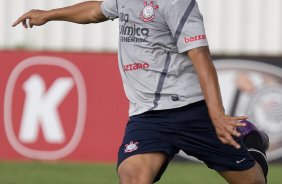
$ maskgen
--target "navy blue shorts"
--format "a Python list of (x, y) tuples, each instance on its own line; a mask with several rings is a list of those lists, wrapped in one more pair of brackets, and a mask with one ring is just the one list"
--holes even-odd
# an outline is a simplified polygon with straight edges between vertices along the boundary
[(220, 142), (216, 135), (215, 130), (209, 116), (207, 107), (204, 101), (201, 101), (182, 107), (174, 109), (153, 111), (149, 111), (139, 115), (131, 116), (127, 125), (123, 141), (118, 153), (118, 165), (127, 158), (134, 155), (152, 152), (163, 152), (167, 154), (168, 158), (166, 163), (164, 164), (155, 180), (158, 181), (165, 170), (169, 161), (182, 149), (188, 155), (193, 156), (202, 161), (210, 168), (219, 171), (239, 171), (248, 169), (254, 166), (255, 162), (240, 139), (236, 138), (234, 139), (241, 145), (241, 149), (236, 149), (229, 145), (226, 145)]

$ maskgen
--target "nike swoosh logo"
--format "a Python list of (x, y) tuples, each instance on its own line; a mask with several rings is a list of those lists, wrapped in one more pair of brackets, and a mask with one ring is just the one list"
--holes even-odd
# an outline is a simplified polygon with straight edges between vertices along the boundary
[(236, 160), (237, 165), (238, 164), (244, 161), (245, 160), (247, 159), (245, 158), (241, 160)]

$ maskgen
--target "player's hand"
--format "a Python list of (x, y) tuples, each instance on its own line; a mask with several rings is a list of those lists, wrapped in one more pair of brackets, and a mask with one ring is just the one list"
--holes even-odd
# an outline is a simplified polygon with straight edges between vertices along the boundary
[(222, 143), (231, 145), (232, 146), (238, 149), (240, 148), (240, 145), (234, 140), (233, 136), (239, 137), (241, 135), (240, 133), (236, 131), (236, 127), (245, 126), (246, 126), (246, 124), (239, 121), (244, 120), (248, 118), (245, 116), (240, 116), (236, 117), (228, 116), (224, 114), (223, 114), (219, 116), (218, 116), (212, 120), (216, 131), (217, 136), (220, 140)]
[(26, 28), (30, 27), (31, 29), (34, 26), (40, 26), (48, 22), (47, 15), (47, 11), (39, 10), (31, 10), (23, 15), (12, 24), (13, 27), (17, 26), (20, 22)]

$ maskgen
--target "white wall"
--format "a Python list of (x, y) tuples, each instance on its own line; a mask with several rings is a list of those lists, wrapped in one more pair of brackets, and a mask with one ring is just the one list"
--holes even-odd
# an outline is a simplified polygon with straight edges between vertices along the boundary
[(205, 19), (206, 30), (212, 51), (218, 53), (251, 54), (267, 54), (282, 55), (282, 0), (202, 0), (198, 0), (201, 9)]
[(79, 51), (83, 50), (96, 51), (114, 51), (117, 49), (118, 41), (117, 34), (118, 36), (118, 21), (111, 21), (101, 24), (81, 25), (63, 22), (54, 22), (48, 23), (42, 27), (36, 27), (32, 29), (25, 30), (22, 26), (17, 26), (15, 29), (10, 26), (21, 14), (31, 9), (50, 9), (75, 4), (84, 0), (0, 0), (0, 48), (10, 48), (21, 47), (39, 50), (43, 49), (52, 50), (74, 50)]
[[(219, 54), (257, 54), (278, 55), (282, 54), (282, 0), (270, 0), (266, 1), (262, 0), (198, 0), (199, 5), (205, 19), (206, 30), (210, 44), (211, 52)], [(117, 47), (118, 21), (109, 21), (103, 24), (91, 25), (76, 25), (71, 23), (55, 22), (49, 23), (42, 27), (26, 30), (19, 26), (15, 28), (11, 28), (10, 26), (16, 18), (29, 9), (49, 9), (73, 4), (84, 0), (0, 0), (0, 48), (8, 49), (20, 47), (39, 50), (43, 49), (52, 50), (99, 51), (116, 51)]]

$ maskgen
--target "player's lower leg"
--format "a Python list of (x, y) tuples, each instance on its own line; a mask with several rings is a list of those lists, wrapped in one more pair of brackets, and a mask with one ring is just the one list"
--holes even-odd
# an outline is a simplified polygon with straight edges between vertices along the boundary
[(263, 132), (257, 129), (251, 122), (247, 121), (242, 121), (246, 123), (246, 126), (244, 127), (238, 127), (237, 130), (241, 133), (241, 137), (243, 140), (249, 152), (253, 157), (257, 163), (261, 166), (266, 181), (267, 181), (268, 167), (268, 163), (266, 157), (266, 150), (268, 149), (269, 145), (269, 140), (268, 135)]

